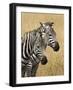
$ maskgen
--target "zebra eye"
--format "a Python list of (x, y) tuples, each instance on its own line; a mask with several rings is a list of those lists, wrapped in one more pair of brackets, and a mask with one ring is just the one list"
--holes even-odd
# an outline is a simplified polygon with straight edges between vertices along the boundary
[(36, 47), (39, 48), (39, 46)]
[(52, 36), (50, 33), (49, 36)]

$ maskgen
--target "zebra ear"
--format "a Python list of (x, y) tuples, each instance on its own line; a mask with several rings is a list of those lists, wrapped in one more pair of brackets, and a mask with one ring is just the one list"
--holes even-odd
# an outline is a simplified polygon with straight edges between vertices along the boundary
[(52, 22), (51, 21), (50, 26), (53, 26), (54, 22)]
[(40, 21), (41, 26), (45, 27), (45, 24), (41, 22)]
[(40, 22), (41, 27), (42, 26), (42, 22)]

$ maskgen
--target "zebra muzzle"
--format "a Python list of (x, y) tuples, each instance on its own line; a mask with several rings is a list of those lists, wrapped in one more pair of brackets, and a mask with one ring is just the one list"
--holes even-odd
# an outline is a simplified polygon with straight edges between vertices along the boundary
[(46, 65), (48, 62), (47, 58), (48, 57), (44, 56), (41, 61), (42, 66), (43, 65)]
[(59, 49), (60, 47), (58, 42), (56, 40), (55, 45), (55, 47), (53, 47), (54, 51), (59, 51)]

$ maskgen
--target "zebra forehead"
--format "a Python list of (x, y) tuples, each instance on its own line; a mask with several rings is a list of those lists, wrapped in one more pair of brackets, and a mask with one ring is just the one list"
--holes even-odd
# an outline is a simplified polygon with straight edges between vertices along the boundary
[(51, 33), (56, 36), (56, 33), (53, 27), (51, 26), (55, 23), (51, 22), (48, 22), (44, 23), (46, 28), (47, 26), (48, 28), (47, 27), (47, 31), (49, 27), (49, 33)]
[(51, 26), (55, 23), (51, 22), (45, 22), (47, 23), (43, 23), (47, 26), (47, 25)]

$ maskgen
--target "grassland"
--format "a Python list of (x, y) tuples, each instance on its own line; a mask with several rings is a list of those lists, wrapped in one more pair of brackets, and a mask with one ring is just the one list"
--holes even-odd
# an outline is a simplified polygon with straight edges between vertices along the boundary
[(22, 35), (26, 32), (31, 31), (39, 27), (41, 25), (38, 23), (42, 22), (53, 21), (54, 23), (54, 29), (56, 33), (58, 42), (59, 42), (60, 48), (60, 49), (58, 52), (54, 52), (52, 48), (48, 47), (47, 48), (44, 53), (46, 56), (48, 60), (48, 63), (45, 65), (43, 65), (39, 64), (39, 67), (37, 71), (37, 76), (53, 76), (60, 75), (64, 75), (64, 15), (62, 14), (55, 14), (49, 13), (51, 14), (47, 13), (49, 14), (45, 13), (47, 14), (39, 13), (40, 14), (34, 13), (22, 13), (21, 17), (22, 19), (21, 24), (22, 22), (21, 26), (22, 30), (21, 35)]

